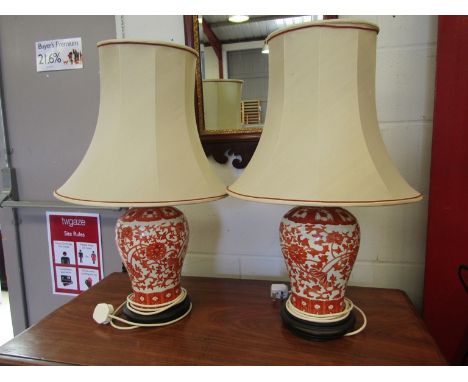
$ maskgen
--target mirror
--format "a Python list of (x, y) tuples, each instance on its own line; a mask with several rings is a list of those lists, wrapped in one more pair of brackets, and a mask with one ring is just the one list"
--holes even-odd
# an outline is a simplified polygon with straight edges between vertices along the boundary
[(220, 163), (226, 163), (229, 155), (234, 154), (241, 158), (232, 162), (233, 166), (239, 168), (245, 167), (253, 154), (262, 131), (268, 106), (268, 51), (264, 41), (268, 35), (278, 29), (310, 21), (337, 17), (316, 15), (302, 16), (259, 16), (261, 15), (245, 16), (243, 22), (232, 22), (229, 15), (209, 15), (205, 16), (184, 16), (186, 44), (195, 48), (199, 53), (196, 84), (196, 107), (199, 132), (206, 154), (211, 155)]

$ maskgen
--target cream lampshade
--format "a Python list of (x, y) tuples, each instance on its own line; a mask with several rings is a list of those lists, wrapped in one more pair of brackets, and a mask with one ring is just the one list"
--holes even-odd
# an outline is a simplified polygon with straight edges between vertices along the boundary
[(71, 177), (54, 193), (57, 198), (68, 202), (87, 205), (134, 207), (186, 204), (219, 199), (225, 195), (224, 186), (215, 176), (203, 151), (196, 127), (194, 105), (195, 68), (198, 52), (185, 46), (166, 43), (119, 40), (110, 40), (98, 43), (99, 50), (101, 81), (100, 107), (95, 134), (84, 158)]
[(231, 130), (241, 128), (241, 98), (243, 81), (231, 79), (212, 79), (203, 81), (204, 114), (205, 116), (205, 130)]
[(291, 281), (291, 296), (282, 312), (283, 321), (296, 333), (312, 339), (336, 338), (349, 332), (354, 324), (351, 302), (344, 297), (346, 285), (359, 248), (359, 225), (349, 211), (333, 206), (376, 206), (415, 202), (422, 199), (422, 195), (409, 186), (390, 159), (380, 134), (377, 118), (375, 98), (375, 75), (377, 26), (366, 22), (342, 20), (331, 20), (303, 24), (276, 31), (268, 36), (269, 56), (269, 105), (261, 138), (249, 165), (235, 183), (228, 187), (228, 193), (235, 197), (252, 201), (303, 206), (294, 208), (285, 215), (280, 226), (281, 244)]
[[(188, 225), (183, 213), (171, 206), (181, 204), (205, 202), (225, 197), (225, 187), (215, 176), (203, 151), (196, 128), (194, 102), (195, 72), (197, 52), (185, 46), (155, 41), (109, 40), (98, 43), (100, 64), (100, 106), (96, 129), (91, 143), (81, 163), (64, 185), (53, 193), (57, 198), (72, 203), (86, 205), (131, 207), (118, 221), (116, 227), (116, 240), (120, 254), (130, 276), (133, 292), (127, 299), (124, 312), (132, 326), (163, 325), (176, 321), (186, 316), (191, 308), (190, 298), (180, 284), (180, 273), (188, 242)], [(102, 318), (97, 310), (98, 321), (107, 322), (107, 317)], [(113, 314), (112, 319), (122, 320)]]

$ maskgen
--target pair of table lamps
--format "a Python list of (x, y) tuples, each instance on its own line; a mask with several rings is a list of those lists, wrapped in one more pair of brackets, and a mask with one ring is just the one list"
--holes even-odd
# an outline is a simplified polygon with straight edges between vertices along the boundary
[[(99, 115), (94, 136), (84, 159), (67, 182), (53, 194), (61, 200), (82, 205), (129, 207), (118, 221), (115, 230), (118, 249), (129, 275), (133, 291), (122, 306), (127, 327), (168, 325), (187, 316), (192, 306), (188, 292), (180, 285), (180, 276), (189, 236), (188, 222), (176, 205), (215, 201), (228, 195), (255, 202), (295, 205), (280, 222), (280, 241), (291, 283), (291, 292), (281, 311), (282, 320), (294, 333), (310, 339), (324, 340), (340, 337), (354, 331), (355, 321), (352, 304), (345, 296), (346, 286), (359, 249), (360, 234), (357, 219), (342, 206), (376, 206), (416, 202), (423, 196), (411, 188), (401, 176), (388, 155), (379, 132), (375, 102), (375, 70), (377, 26), (366, 22), (332, 20), (303, 24), (276, 31), (268, 36), (269, 54), (269, 80), (268, 109), (262, 135), (253, 158), (236, 182), (227, 188), (215, 177), (201, 146), (195, 121), (194, 98), (195, 67), (198, 53), (185, 46), (162, 42), (123, 40), (110, 40), (99, 43), (101, 93)], [(119, 316), (109, 311), (110, 320)]]

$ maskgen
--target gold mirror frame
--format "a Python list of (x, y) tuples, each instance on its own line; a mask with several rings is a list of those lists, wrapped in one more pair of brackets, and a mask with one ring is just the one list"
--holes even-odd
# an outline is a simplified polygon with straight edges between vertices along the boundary
[[(204, 149), (207, 156), (211, 156), (219, 163), (224, 164), (229, 161), (229, 156), (235, 155), (237, 158), (232, 161), (232, 165), (237, 168), (244, 168), (248, 163), (254, 152), (259, 140), (261, 133), (261, 128), (243, 128), (241, 132), (239, 129), (223, 130), (205, 130), (201, 68), (199, 59), (197, 62), (195, 87), (195, 100), (196, 116), (199, 135)], [(189, 15), (184, 17), (185, 44), (200, 52), (199, 28), (198, 15)]]

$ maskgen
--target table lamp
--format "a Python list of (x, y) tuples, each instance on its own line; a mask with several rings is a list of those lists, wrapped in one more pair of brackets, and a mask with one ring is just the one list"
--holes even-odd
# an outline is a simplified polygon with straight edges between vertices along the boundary
[(210, 80), (203, 80), (203, 95), (204, 103), (205, 125), (205, 130), (231, 130), (241, 128), (241, 98), (243, 81), (231, 79), (212, 79)]
[(280, 243), (291, 283), (291, 294), (280, 312), (285, 325), (297, 334), (310, 339), (325, 340), (353, 334), (355, 322), (352, 302), (345, 297), (346, 286), (359, 249), (360, 233), (357, 219), (342, 206), (380, 206), (416, 202), (423, 196), (408, 185), (390, 159), (379, 132), (375, 100), (375, 73), (377, 26), (366, 22), (342, 20), (331, 20), (303, 24), (275, 31), (266, 38), (269, 48), (269, 104), (264, 128), (257, 148), (247, 168), (227, 190), (230, 195), (245, 200), (269, 203), (295, 205), (283, 218), (280, 225)]
[(121, 307), (131, 326), (157, 326), (172, 323), (186, 316), (191, 308), (190, 298), (180, 283), (180, 276), (189, 236), (188, 225), (184, 214), (172, 206), (217, 200), (225, 196), (225, 186), (216, 178), (203, 151), (196, 127), (194, 100), (195, 70), (198, 52), (186, 46), (163, 42), (130, 40), (109, 40), (98, 43), (100, 67), (100, 104), (96, 130), (84, 158), (66, 183), (54, 192), (54, 196), (63, 201), (83, 205), (124, 207), (129, 209), (116, 221), (115, 237), (120, 255), (129, 275), (133, 291)]

